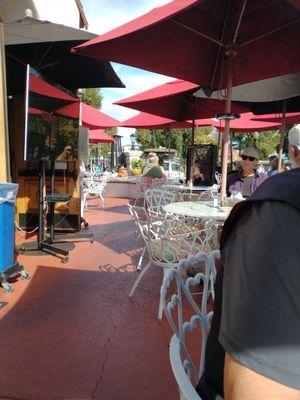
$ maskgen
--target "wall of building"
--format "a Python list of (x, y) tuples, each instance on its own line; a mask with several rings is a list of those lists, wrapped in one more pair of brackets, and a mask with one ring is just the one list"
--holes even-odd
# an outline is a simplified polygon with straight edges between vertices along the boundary
[(26, 9), (31, 9), (33, 17), (43, 20), (47, 20), (52, 22), (70, 26), (75, 28), (79, 28), (79, 23), (80, 17), (78, 8), (76, 4), (75, 0), (1, 0), (0, 5), (0, 18), (5, 22), (11, 22), (25, 17), (25, 13)]
[(47, 20), (52, 22), (69, 26), (76, 28), (79, 28), (79, 23), (80, 17), (78, 8), (76, 4), (75, 0), (39, 0), (34, 0), (35, 5), (41, 20)]
[(33, 16), (33, 17), (38, 18), (38, 14), (34, 0), (1, 0), (0, 5), (0, 15), (4, 23), (5, 22), (11, 22), (25, 17), (25, 13), (26, 9), (31, 9)]

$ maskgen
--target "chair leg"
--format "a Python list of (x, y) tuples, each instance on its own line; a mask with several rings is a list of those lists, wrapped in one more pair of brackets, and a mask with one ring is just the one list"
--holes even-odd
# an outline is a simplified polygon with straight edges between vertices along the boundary
[(137, 268), (137, 271), (140, 271), (142, 268), (141, 267), (144, 256), (145, 254), (146, 248), (145, 246), (140, 256)]
[[(157, 318), (160, 322), (162, 320), (163, 310), (163, 299), (160, 293), (159, 306), (158, 312), (157, 316)], [(163, 284), (166, 276), (167, 276), (169, 269), (167, 268), (163, 268), (163, 275), (162, 286)]]
[(150, 268), (152, 265), (150, 260), (147, 265), (145, 267), (141, 272), (136, 280), (133, 285), (130, 291), (129, 295), (130, 299), (133, 295), (135, 290), (142, 278), (145, 274)]
[(102, 203), (103, 208), (105, 208), (105, 201), (103, 196), (102, 195), (101, 193), (100, 196)]

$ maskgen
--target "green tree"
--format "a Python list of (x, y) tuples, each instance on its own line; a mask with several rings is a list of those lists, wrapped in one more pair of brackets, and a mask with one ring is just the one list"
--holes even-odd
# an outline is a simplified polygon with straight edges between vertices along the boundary
[(94, 107), (98, 109), (101, 109), (103, 98), (103, 97), (99, 89), (95, 88), (88, 88), (83, 90), (82, 97), (83, 102)]
[(266, 132), (261, 132), (256, 135), (255, 133), (235, 133), (234, 138), (238, 143), (239, 149), (241, 150), (245, 148), (254, 146), (258, 148), (260, 152), (260, 159), (267, 160), (269, 156), (275, 152), (278, 148), (280, 141), (280, 131), (264, 131)]
[[(156, 148), (160, 146), (168, 148), (169, 144), (169, 134), (168, 130), (157, 130), (141, 129), (137, 129), (136, 132), (137, 137), (137, 141), (140, 145), (142, 151), (147, 148)], [(171, 148), (177, 150), (179, 158), (182, 160), (186, 160), (187, 150), (188, 146), (191, 144), (192, 130), (191, 128), (186, 128), (182, 129), (171, 129)], [(195, 129), (195, 144), (206, 143), (215, 143), (215, 139), (211, 135), (212, 131), (212, 127), (203, 127)]]

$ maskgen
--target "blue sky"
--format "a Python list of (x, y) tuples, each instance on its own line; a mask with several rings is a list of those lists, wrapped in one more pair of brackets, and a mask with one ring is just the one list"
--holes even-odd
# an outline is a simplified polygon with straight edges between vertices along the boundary
[[(149, 11), (153, 8), (170, 2), (170, 0), (81, 0), (89, 25), (89, 31), (99, 34), (102, 34), (115, 28)], [(139, 112), (127, 108), (113, 105), (112, 103), (118, 100), (138, 93), (171, 80), (171, 78), (165, 76), (126, 66), (119, 64), (113, 63), (113, 67), (127, 88), (113, 89), (101, 89), (104, 99), (102, 107), (102, 111), (122, 121), (135, 115)], [(123, 144), (129, 143), (129, 136), (133, 129), (119, 128), (119, 134), (124, 136)]]

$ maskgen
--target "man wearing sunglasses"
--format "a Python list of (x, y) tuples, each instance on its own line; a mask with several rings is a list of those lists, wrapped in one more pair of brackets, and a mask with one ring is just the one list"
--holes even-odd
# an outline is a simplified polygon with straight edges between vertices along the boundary
[(243, 151), (241, 155), (242, 161), (242, 169), (234, 172), (229, 175), (228, 179), (227, 188), (227, 192), (228, 196), (235, 195), (240, 192), (244, 198), (251, 196), (263, 181), (268, 177), (266, 173), (258, 173), (256, 170), (259, 159), (259, 154), (256, 148), (248, 148)]

